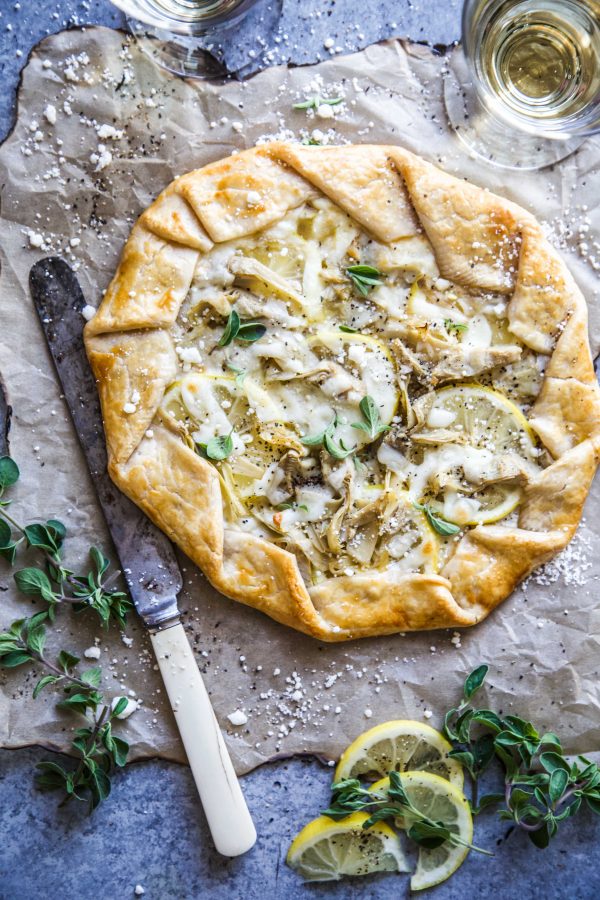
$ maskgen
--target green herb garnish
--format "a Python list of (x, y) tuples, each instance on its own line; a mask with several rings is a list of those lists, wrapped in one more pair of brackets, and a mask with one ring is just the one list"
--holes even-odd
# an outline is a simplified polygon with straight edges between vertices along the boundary
[(341, 460), (353, 453), (356, 448), (354, 447), (350, 448), (346, 447), (342, 439), (339, 440), (339, 444), (336, 444), (334, 438), (330, 433), (326, 432), (323, 439), (323, 445), (327, 452), (335, 459)]
[(448, 536), (456, 534), (461, 531), (461, 527), (446, 520), (437, 514), (433, 512), (428, 504), (421, 504), (414, 502), (413, 506), (423, 512), (432, 528), (438, 533), (443, 536)]
[(307, 137), (302, 140), (302, 144), (308, 146), (321, 146), (322, 142), (312, 137)]
[(33, 699), (37, 698), (44, 688), (51, 685), (60, 685), (67, 697), (57, 704), (62, 709), (93, 718), (95, 724), (76, 729), (71, 749), (79, 760), (75, 767), (66, 768), (53, 761), (45, 761), (38, 764), (37, 786), (44, 790), (60, 790), (64, 795), (64, 802), (74, 798), (88, 801), (91, 809), (95, 808), (109, 795), (111, 787), (110, 777), (115, 768), (125, 766), (129, 748), (128, 743), (112, 733), (112, 722), (127, 708), (128, 698), (122, 697), (107, 703), (99, 689), (101, 681), (101, 668), (93, 667), (75, 674), (74, 669), (81, 660), (66, 651), (60, 651), (54, 663), (44, 655), (47, 633), (43, 623), (48, 617), (48, 612), (40, 612), (30, 618), (14, 622), (6, 632), (0, 634), (0, 668), (14, 668), (29, 662), (42, 667), (49, 673), (39, 679), (33, 688)]
[[(551, 732), (540, 734), (533, 724), (517, 716), (503, 716), (487, 708), (476, 708), (472, 701), (487, 677), (488, 665), (480, 665), (466, 679), (461, 703), (445, 715), (444, 732), (455, 748), (448, 754), (459, 761), (469, 772), (473, 786), (471, 805), (474, 815), (489, 807), (498, 807), (498, 818), (510, 821), (525, 831), (532, 842), (539, 848), (545, 847), (556, 834), (560, 823), (578, 812), (583, 802), (595, 813), (600, 815), (600, 768), (581, 755), (572, 763), (565, 758), (559, 737)], [(484, 794), (478, 801), (478, 781), (494, 760), (498, 761), (504, 772), (504, 792)]]
[(293, 104), (293, 108), (299, 110), (317, 109), (321, 105), (334, 106), (343, 102), (343, 97), (329, 98), (323, 98), (318, 94), (308, 100)]
[(227, 361), (227, 368), (232, 371), (235, 375), (235, 384), (241, 387), (247, 375), (247, 371)]
[(232, 343), (235, 339), (248, 343), (258, 341), (266, 332), (266, 325), (251, 321), (243, 322), (236, 311), (232, 310), (229, 315), (224, 332), (217, 344), (218, 347), (225, 347)]
[(75, 798), (88, 801), (92, 810), (109, 795), (113, 770), (125, 764), (129, 745), (112, 733), (112, 723), (127, 707), (128, 700), (124, 696), (107, 701), (100, 690), (101, 668), (95, 667), (75, 672), (80, 659), (63, 649), (53, 662), (45, 654), (48, 624), (54, 622), (59, 606), (72, 605), (75, 611), (92, 610), (106, 628), (112, 620), (122, 629), (132, 604), (125, 593), (108, 586), (119, 575), (118, 571), (105, 578), (110, 562), (98, 548), (90, 547), (91, 570), (83, 575), (77, 575), (62, 565), (62, 550), (67, 530), (61, 522), (54, 519), (22, 526), (7, 512), (10, 502), (4, 495), (7, 488), (15, 484), (20, 474), (17, 464), (8, 456), (0, 460), (0, 554), (13, 565), (19, 550), (32, 551), (39, 555), (42, 563), (17, 570), (14, 575), (16, 585), (22, 593), (44, 603), (46, 608), (30, 617), (13, 622), (0, 636), (0, 668), (13, 668), (32, 663), (47, 670), (32, 689), (34, 700), (46, 686), (60, 686), (64, 691), (59, 707), (93, 719), (93, 724), (77, 729), (70, 747), (77, 763), (68, 769), (53, 761), (38, 763), (37, 785), (44, 790), (61, 790), (65, 801)]
[(228, 435), (215, 436), (206, 443), (197, 442), (195, 445), (200, 455), (207, 459), (214, 461), (221, 461), (229, 457), (233, 450), (232, 430)]
[(456, 333), (465, 332), (468, 330), (468, 325), (456, 322), (450, 319), (446, 318), (444, 321), (444, 325), (447, 331)]
[(331, 422), (324, 431), (314, 435), (305, 437), (300, 440), (305, 446), (317, 446), (322, 445), (329, 454), (334, 458), (340, 460), (345, 458), (355, 451), (356, 447), (351, 448), (347, 448), (341, 438), (337, 445), (334, 438), (336, 427), (339, 422), (336, 412)]
[(340, 331), (346, 333), (358, 333), (358, 329), (356, 329), (350, 326), (346, 325), (340, 325), (339, 328)]
[(278, 504), (275, 508), (279, 511), (283, 511), (293, 509), (302, 510), (308, 512), (308, 506), (305, 504), (298, 504), (294, 503), (284, 502), (285, 503)]
[(492, 854), (462, 840), (442, 822), (433, 821), (413, 805), (403, 788), (401, 775), (395, 771), (389, 771), (389, 786), (386, 790), (370, 791), (364, 788), (358, 779), (346, 779), (332, 785), (332, 801), (330, 807), (323, 811), (323, 814), (334, 820), (341, 820), (358, 811), (369, 813), (369, 818), (365, 820), (362, 827), (366, 829), (380, 821), (389, 819), (392, 825), (396, 818), (401, 818), (410, 824), (406, 832), (408, 837), (420, 845), (432, 850), (447, 841), (453, 844), (458, 844), (488, 855)]
[(365, 422), (352, 423), (352, 427), (363, 431), (368, 434), (372, 441), (381, 434), (390, 430), (390, 425), (381, 425), (380, 414), (375, 402), (371, 396), (367, 395), (358, 403)]
[(369, 265), (358, 264), (346, 268), (346, 273), (359, 293), (366, 298), (374, 286), (383, 284), (381, 277), (382, 273), (374, 267)]
[(127, 612), (133, 607), (125, 592), (109, 587), (121, 573), (117, 571), (105, 578), (110, 562), (97, 547), (91, 547), (89, 552), (92, 566), (86, 573), (79, 575), (62, 565), (62, 548), (67, 532), (63, 523), (52, 518), (45, 522), (22, 525), (7, 511), (11, 501), (4, 498), (5, 489), (16, 483), (20, 474), (17, 464), (9, 457), (2, 457), (0, 461), (0, 554), (12, 565), (15, 561), (19, 548), (37, 550), (41, 556), (42, 564), (18, 570), (14, 575), (15, 582), (22, 593), (44, 601), (47, 605), (46, 615), (49, 620), (54, 621), (58, 605), (69, 604), (78, 612), (90, 607), (99, 615), (104, 626), (113, 621), (121, 628), (125, 627)]

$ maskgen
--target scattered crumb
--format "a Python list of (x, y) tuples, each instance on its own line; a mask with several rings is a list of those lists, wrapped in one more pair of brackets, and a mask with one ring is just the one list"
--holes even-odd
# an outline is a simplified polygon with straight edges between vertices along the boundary
[(50, 125), (55, 125), (57, 120), (57, 111), (55, 106), (51, 104), (47, 104), (44, 110), (44, 116)]
[(82, 308), (81, 313), (83, 317), (86, 321), (90, 321), (96, 313), (96, 308), (88, 304), (87, 304)]

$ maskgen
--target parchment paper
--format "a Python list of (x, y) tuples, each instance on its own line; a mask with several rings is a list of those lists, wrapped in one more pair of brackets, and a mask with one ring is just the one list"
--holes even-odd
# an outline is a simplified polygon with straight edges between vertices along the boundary
[[(589, 140), (557, 169), (530, 174), (494, 170), (467, 158), (445, 125), (441, 83), (449, 62), (423, 48), (390, 42), (306, 69), (271, 68), (245, 83), (184, 83), (157, 69), (116, 31), (92, 28), (58, 34), (42, 42), (24, 71), (17, 126), (0, 151), (2, 273), (1, 277), (0, 364), (13, 408), (12, 451), (23, 472), (12, 509), (21, 519), (54, 516), (69, 524), (68, 561), (79, 567), (91, 542), (111, 548), (29, 296), (28, 273), (35, 260), (59, 253), (75, 266), (88, 302), (97, 306), (133, 220), (174, 176), (271, 136), (299, 139), (318, 127), (332, 141), (396, 141), (453, 171), (522, 203), (545, 222), (549, 236), (565, 253), (590, 305), (594, 348), (600, 343), (600, 313), (594, 264), (599, 221), (598, 140)], [(458, 696), (465, 673), (484, 660), (491, 665), (490, 692), (497, 709), (512, 710), (562, 734), (570, 750), (600, 750), (599, 609), (596, 584), (600, 573), (600, 496), (596, 485), (578, 536), (562, 557), (531, 579), (480, 626), (459, 634), (442, 631), (331, 645), (320, 644), (218, 595), (183, 556), (186, 586), (181, 600), (189, 633), (238, 770), (244, 772), (275, 755), (311, 750), (333, 758), (363, 728), (392, 717), (428, 718), (434, 726)], [(130, 648), (113, 631), (105, 635), (86, 615), (75, 617), (63, 611), (49, 647), (83, 651), (98, 639), (107, 690), (116, 694), (131, 691), (144, 702), (123, 726), (136, 758), (154, 755), (184, 759), (147, 640), (134, 617), (128, 629)], [(57, 714), (51, 692), (31, 700), (33, 678), (18, 671), (2, 675), (0, 686), (0, 744), (9, 748), (38, 742), (64, 749), (69, 742), (74, 717)], [(3, 625), (34, 610), (35, 604), (16, 594), (9, 570), (0, 562), (0, 614)], [(333, 120), (315, 119), (291, 105), (319, 90), (346, 97)], [(247, 713), (247, 724), (233, 728), (226, 717), (238, 708)]]

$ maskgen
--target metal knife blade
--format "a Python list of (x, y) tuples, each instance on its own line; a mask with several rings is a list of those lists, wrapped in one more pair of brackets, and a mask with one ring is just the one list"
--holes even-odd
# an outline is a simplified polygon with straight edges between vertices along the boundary
[(155, 627), (178, 616), (177, 596), (182, 586), (182, 578), (172, 545), (168, 539), (112, 482), (107, 472), (107, 458), (100, 406), (95, 380), (91, 371), (83, 343), (83, 319), (81, 313), (85, 300), (76, 276), (65, 261), (56, 257), (48, 257), (39, 261), (32, 267), (29, 280), (31, 293), (81, 446), (85, 454), (94, 485), (137, 611), (148, 627)]

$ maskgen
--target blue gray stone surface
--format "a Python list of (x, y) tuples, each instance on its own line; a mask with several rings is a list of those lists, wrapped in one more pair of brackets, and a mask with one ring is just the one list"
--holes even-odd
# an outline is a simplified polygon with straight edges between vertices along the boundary
[[(226, 860), (214, 852), (188, 769), (159, 761), (134, 764), (116, 777), (111, 798), (89, 818), (82, 807), (72, 806), (57, 810), (55, 798), (32, 789), (34, 763), (49, 756), (45, 750), (0, 751), (0, 900), (117, 900), (133, 896), (136, 883), (144, 887), (147, 900), (263, 900), (342, 900), (390, 900), (409, 896), (407, 877), (387, 876), (332, 885), (303, 886), (283, 862), (293, 833), (326, 805), (331, 771), (314, 760), (296, 759), (264, 766), (243, 779), (243, 785), (260, 834), (256, 847), (242, 859)], [(268, 63), (310, 63), (326, 56), (325, 42), (329, 37), (343, 53), (393, 35), (447, 45), (458, 38), (460, 0), (282, 0), (280, 18), (273, 22), (273, 10), (256, 15), (237, 30), (235, 41), (223, 48), (222, 57), (231, 68), (246, 75)], [(542, 853), (532, 848), (524, 837), (488, 816), (477, 823), (476, 843), (496, 851), (492, 859), (473, 854), (453, 879), (433, 891), (436, 900), (488, 900), (594, 900), (600, 896), (600, 821), (587, 813), (563, 826), (560, 842)], [(32, 46), (45, 35), (66, 27), (97, 23), (120, 28), (124, 17), (105, 0), (20, 0), (0, 0), (0, 139), (13, 127), (18, 76)]]

